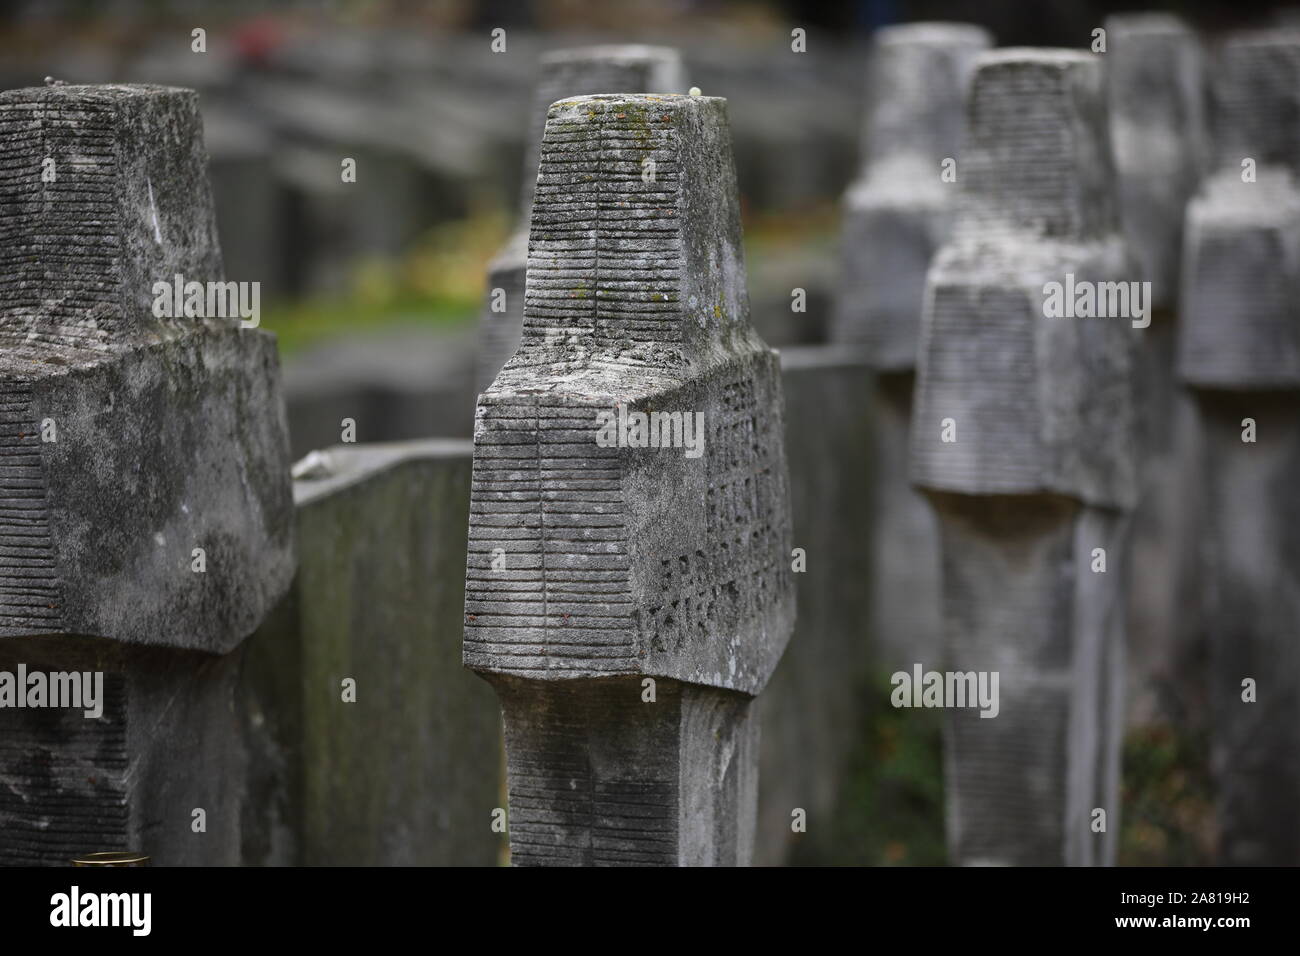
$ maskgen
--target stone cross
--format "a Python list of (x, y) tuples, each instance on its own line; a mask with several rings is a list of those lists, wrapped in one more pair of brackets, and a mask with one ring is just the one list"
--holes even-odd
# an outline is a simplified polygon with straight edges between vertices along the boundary
[(940, 520), (946, 665), (954, 674), (998, 675), (997, 707), (962, 706), (956, 680), (945, 682), (949, 859), (960, 864), (1093, 864), (1113, 861), (1118, 812), (1123, 514), (1132, 503), (1134, 480), (1130, 383), (1131, 322), (1126, 318), (1047, 317), (1048, 283), (1117, 281), (1135, 278), (1116, 228), (1100, 63), (1088, 53), (1013, 48), (981, 54), (972, 87), (955, 236), (938, 254), (929, 273), (921, 335), (911, 463), (913, 480), (931, 499)]
[(868, 76), (868, 98), (860, 172), (844, 197), (844, 221), (841, 249), (842, 285), (832, 326), (833, 341), (865, 344), (875, 368), (888, 371), (910, 371), (915, 368), (919, 318), (927, 268), (936, 249), (947, 239), (950, 228), (956, 179), (944, 179), (944, 160), (956, 160), (960, 142), (966, 93), (975, 57), (991, 46), (992, 38), (984, 29), (969, 24), (915, 23), (883, 28), (875, 33)]
[(533, 202), (539, 152), (549, 105), (563, 97), (591, 93), (682, 93), (686, 91), (681, 55), (673, 48), (636, 45), (608, 45), (553, 51), (540, 57), (539, 75), (530, 110), (519, 209), (519, 226), (490, 265), (486, 300), (480, 319), (475, 394), (485, 391), (518, 347), (523, 320), (525, 275), (528, 250), (528, 224)]
[(1105, 21), (1108, 49), (1104, 58), (1112, 149), (1117, 179), (1120, 221), (1125, 239), (1141, 267), (1143, 278), (1152, 282), (1156, 307), (1172, 307), (1176, 298), (1185, 205), (1199, 183), (1207, 159), (1200, 42), (1195, 33), (1177, 16), (1163, 13), (1114, 14)]
[(1203, 490), (1198, 469), (1186, 466), (1197, 458), (1200, 436), (1193, 402), (1175, 376), (1176, 304), (1186, 202), (1198, 185), (1208, 158), (1203, 101), (1202, 52), (1198, 36), (1178, 17), (1163, 13), (1124, 13), (1106, 18), (1107, 52), (1100, 58), (1105, 69), (1112, 149), (1117, 178), (1119, 216), (1125, 239), (1152, 294), (1152, 320), (1134, 357), (1140, 479), (1139, 497), (1131, 531), (1131, 561), (1143, 572), (1133, 577), (1129, 594), (1126, 687), (1129, 723), (1149, 725), (1166, 721), (1186, 727), (1188, 715), (1204, 713), (1202, 615), (1196, 611), (1201, 592), (1195, 561)]
[(750, 707), (783, 652), (795, 616), (779, 364), (749, 325), (739, 210), (724, 100), (709, 96), (588, 95), (556, 102), (548, 112), (531, 221), (522, 345), (478, 402), (465, 607), (464, 663), (493, 683), (504, 705), (511, 852), (515, 864), (745, 864), (751, 859), (755, 817), (757, 721)]
[(104, 707), (99, 719), (71, 709), (0, 709), (0, 862), (63, 863), (78, 853), (119, 849), (143, 851), (159, 864), (237, 861), (240, 748), (229, 719), (239, 644), (287, 589), (293, 570), (291, 494), (286, 431), (274, 337), (240, 323), (251, 292), (225, 286), (208, 184), (201, 123), (194, 92), (160, 86), (55, 86), (0, 92), (0, 253), (7, 264), (0, 285), (0, 667), (103, 673)]
[(844, 223), (841, 241), (841, 285), (831, 329), (832, 341), (860, 345), (878, 376), (874, 391), (871, 454), (875, 476), (871, 509), (876, 528), (871, 538), (870, 629), (881, 664), (887, 671), (936, 654), (940, 644), (937, 528), (932, 511), (907, 480), (907, 447), (919, 326), (926, 271), (935, 251), (949, 235), (956, 191), (957, 166), (945, 171), (944, 163), (956, 161), (964, 114), (964, 101), (975, 57), (991, 45), (991, 36), (978, 26), (943, 23), (917, 23), (884, 28), (876, 32), (869, 72), (868, 104), (860, 175), (844, 196)]
[(1300, 156), (1294, 147), (1300, 132), (1300, 33), (1239, 33), (1226, 42), (1213, 74), (1212, 97), (1215, 126), (1216, 168), (1187, 209), (1178, 376), (1195, 394), (1205, 435), (1209, 528), (1203, 552), (1214, 598), (1209, 607), (1212, 767), (1217, 787), (1221, 862), (1231, 865), (1294, 865), (1300, 862), (1300, 724), (1295, 718), (1300, 702), (1300, 515), (1295, 488), (1300, 469), (1300, 269)]

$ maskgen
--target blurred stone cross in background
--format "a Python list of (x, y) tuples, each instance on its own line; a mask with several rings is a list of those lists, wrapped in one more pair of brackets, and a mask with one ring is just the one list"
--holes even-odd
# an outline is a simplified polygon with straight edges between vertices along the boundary
[(925, 277), (933, 254), (949, 236), (958, 187), (958, 156), (966, 97), (975, 57), (993, 43), (988, 32), (971, 24), (917, 23), (880, 28), (873, 37), (861, 172), (845, 195), (841, 247), (841, 283), (831, 330), (833, 342), (860, 345), (876, 375), (873, 393), (872, 514), (876, 529), (871, 540), (870, 633), (877, 644), (887, 673), (936, 656), (941, 646), (938, 538), (933, 512), (907, 481), (907, 443)]
[(981, 54), (972, 86), (955, 237), (938, 254), (929, 274), (921, 336), (911, 462), (913, 480), (931, 499), (940, 519), (946, 662), (955, 673), (998, 673), (1001, 698), (996, 716), (989, 720), (973, 709), (950, 709), (946, 715), (945, 759), (950, 861), (957, 864), (1082, 865), (1114, 862), (1118, 820), (1123, 628), (1122, 548), (1125, 516), (1135, 493), (1130, 372), (1132, 340), (1141, 333), (1130, 318), (1047, 316), (1049, 283), (1119, 281), (1135, 277), (1117, 230), (1100, 65), (1089, 53), (1014, 48)]
[(1188, 206), (1183, 274), (1183, 322), (1177, 357), (1178, 378), (1193, 390), (1204, 430), (1208, 517), (1205, 577), (1213, 583), (1207, 617), (1210, 623), (1211, 768), (1217, 791), (1221, 861), (1232, 866), (1300, 864), (1300, 515), (1296, 481), (1300, 468), (1300, 157), (1300, 33), (1282, 31), (1236, 34), (1224, 44), (1212, 81), (1216, 169)]

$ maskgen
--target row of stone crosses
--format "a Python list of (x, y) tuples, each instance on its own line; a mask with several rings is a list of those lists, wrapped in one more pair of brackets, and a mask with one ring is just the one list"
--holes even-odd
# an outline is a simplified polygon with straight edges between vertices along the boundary
[[(867, 660), (1001, 675), (996, 719), (958, 708), (945, 713), (947, 828), (951, 863), (1099, 865), (1116, 861), (1125, 666), (1125, 594), (1149, 569), (1130, 560), (1130, 526), (1170, 473), (1207, 469), (1206, 552), (1214, 555), (1211, 676), (1220, 858), (1234, 864), (1300, 861), (1299, 511), (1291, 482), (1300, 471), (1300, 194), (1296, 182), (1300, 37), (1280, 32), (1225, 37), (1205, 70), (1200, 39), (1173, 17), (1146, 15), (1111, 20), (1105, 53), (999, 48), (976, 26), (918, 23), (879, 31), (873, 49), (862, 174), (844, 200), (844, 277), (831, 343), (775, 355), (750, 328), (739, 207), (725, 100), (690, 91), (674, 50), (603, 46), (552, 54), (542, 61), (519, 229), (492, 267), (485, 315), (475, 438), (334, 448), (292, 482), (275, 338), (226, 318), (157, 317), (149, 308), (156, 279), (222, 279), (197, 96), (164, 86), (51, 86), (0, 93), (0, 364), (0, 672), (104, 673), (103, 715), (9, 703), (0, 712), (0, 863), (63, 864), (95, 851), (138, 852), (165, 864), (492, 863), (508, 848), (514, 864), (739, 864), (782, 861), (811, 827), (835, 828), (830, 809), (847, 748), (865, 732), (852, 705)], [(597, 413), (613, 409), (703, 416), (703, 455), (593, 441)], [(1046, 315), (1045, 287), (1150, 281), (1156, 321)], [(1206, 455), (1187, 461), (1160, 419), (1181, 387), (1195, 395)], [(502, 736), (507, 798), (499, 796)]]

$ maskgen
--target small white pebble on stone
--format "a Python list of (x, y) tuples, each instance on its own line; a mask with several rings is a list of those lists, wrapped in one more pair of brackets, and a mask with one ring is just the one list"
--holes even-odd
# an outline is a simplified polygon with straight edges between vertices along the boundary
[(334, 472), (333, 462), (327, 452), (313, 451), (292, 466), (291, 477), (295, 480), (320, 480), (331, 476)]
[(702, 90), (698, 87), (691, 87), (689, 91), (689, 96), (698, 96), (702, 95)]

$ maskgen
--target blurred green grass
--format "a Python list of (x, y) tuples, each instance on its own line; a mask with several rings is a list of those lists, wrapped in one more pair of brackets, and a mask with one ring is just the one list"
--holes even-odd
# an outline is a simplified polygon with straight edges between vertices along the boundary
[[(894, 709), (889, 703), (889, 678), (880, 675), (862, 690), (868, 718), (848, 762), (832, 826), (810, 828), (804, 839), (795, 840), (791, 865), (946, 865), (941, 710)], [(1204, 732), (1185, 732), (1163, 725), (1129, 729), (1123, 742), (1122, 805), (1118, 863), (1122, 866), (1212, 866), (1214, 845), (1213, 791), (1209, 774), (1208, 739)]]
[[(376, 333), (401, 325), (455, 325), (474, 321), (484, 301), (489, 263), (507, 241), (512, 224), (503, 206), (486, 205), (467, 218), (443, 222), (427, 230), (402, 257), (394, 259), (371, 258), (353, 264), (339, 294), (267, 303), (262, 312), (261, 326), (277, 334), (282, 355), (291, 355), (313, 344), (355, 334)], [(745, 245), (752, 285), (767, 264), (787, 259), (794, 251), (831, 255), (837, 235), (837, 210), (829, 202), (797, 213), (745, 215)]]
[(1181, 732), (1167, 725), (1136, 728), (1127, 734), (1124, 744), (1122, 785), (1123, 805), (1119, 859), (1120, 865), (1145, 866), (1212, 865), (1216, 837), (1213, 808), (1213, 789), (1209, 771), (1209, 740), (1205, 732)]
[(507, 239), (509, 225), (501, 210), (489, 210), (468, 218), (442, 223), (426, 231), (405, 255), (397, 259), (369, 259), (354, 264), (339, 294), (270, 303), (262, 315), (262, 327), (277, 333), (281, 355), (290, 355), (316, 343), (350, 335), (378, 332), (402, 325), (452, 326), (473, 321), (484, 301), (488, 265)]
[(943, 865), (946, 861), (943, 824), (942, 715), (940, 710), (896, 709), (889, 704), (891, 686), (887, 675), (879, 675), (861, 689), (867, 719), (848, 762), (832, 824), (810, 829), (805, 840), (795, 840), (791, 865)]

